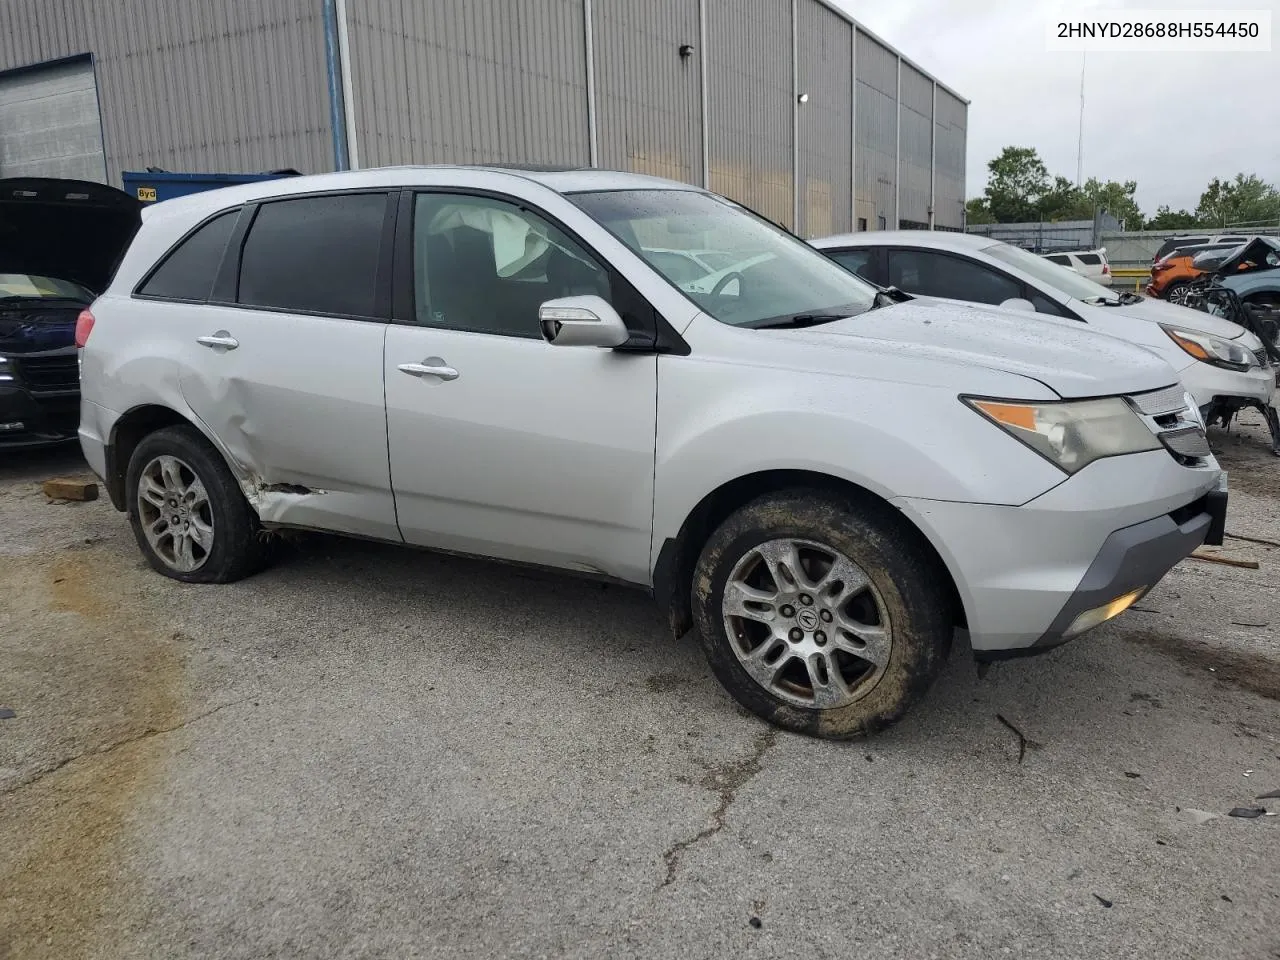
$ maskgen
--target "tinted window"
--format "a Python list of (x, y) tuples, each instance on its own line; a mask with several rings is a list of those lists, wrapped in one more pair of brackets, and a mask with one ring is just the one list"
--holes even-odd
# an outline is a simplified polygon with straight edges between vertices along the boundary
[(217, 215), (176, 246), (139, 290), (140, 294), (157, 298), (203, 301), (208, 299), (228, 240), (233, 230), (239, 213), (238, 209)]
[(989, 268), (961, 258), (930, 251), (890, 250), (888, 263), (889, 283), (905, 291), (924, 295), (995, 304), (1022, 296), (1021, 284)]
[(534, 338), (541, 337), (537, 309), (547, 300), (576, 295), (596, 295), (611, 301), (610, 275), (576, 242), (553, 225), (527, 209), (493, 199), (449, 194), (420, 194), (416, 199), (413, 225), (415, 306), (418, 324), (475, 332)]
[(858, 248), (845, 250), (829, 251), (828, 255), (846, 269), (874, 283), (879, 283), (875, 268), (876, 252), (874, 248)]
[(1052, 262), (1064, 266), (1070, 266), (1070, 258), (1065, 255), (1052, 255), (1045, 258)]
[(285, 310), (363, 317), (375, 317), (376, 285), (386, 195), (378, 193), (298, 198), (263, 204), (250, 229), (243, 249), (238, 300), (242, 304)]
[(1080, 262), (1086, 265), (1100, 265), (1102, 261), (1100, 256), (1096, 254), (1086, 254), (1077, 255)]
[(1169, 254), (1171, 251), (1180, 247), (1206, 243), (1210, 239), (1207, 237), (1180, 237), (1166, 241), (1159, 249), (1156, 256), (1157, 260)]
[(1063, 317), (1070, 317), (1071, 315), (1053, 300), (1033, 288), (1028, 287), (1026, 297), (1035, 307), (1036, 312)]

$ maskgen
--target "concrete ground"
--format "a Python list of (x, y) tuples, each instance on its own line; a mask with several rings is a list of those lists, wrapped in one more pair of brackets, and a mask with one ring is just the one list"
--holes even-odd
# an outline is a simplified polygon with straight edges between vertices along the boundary
[[(645, 596), (610, 587), (339, 539), (310, 536), (263, 576), (225, 587), (180, 586), (145, 569), (124, 518), (105, 503), (48, 503), (38, 488), (42, 478), (84, 471), (75, 451), (7, 458), (0, 467), (0, 705), (17, 713), (0, 723), (0, 958), (591, 957), (823, 957), (1280, 958), (1280, 817), (1227, 818), (1232, 807), (1280, 805), (1254, 796), (1280, 789), (1280, 547), (1230, 538), (1220, 553), (1261, 563), (1258, 571), (1187, 560), (1133, 612), (1048, 656), (996, 666), (983, 680), (960, 649), (927, 700), (897, 727), (871, 740), (838, 745), (776, 732), (742, 713), (712, 679), (692, 638), (672, 642)], [(1256, 420), (1213, 438), (1232, 474), (1231, 533), (1280, 542), (1280, 469)]]

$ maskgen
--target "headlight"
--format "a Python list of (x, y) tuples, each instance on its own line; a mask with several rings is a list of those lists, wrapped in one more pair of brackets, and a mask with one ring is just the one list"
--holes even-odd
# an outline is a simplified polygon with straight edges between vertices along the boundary
[(1069, 474), (1077, 472), (1095, 460), (1106, 457), (1158, 449), (1160, 445), (1156, 437), (1124, 399), (1117, 397), (1091, 400), (1060, 402), (1032, 402), (984, 399), (964, 397), (964, 401), (988, 419)]
[(1165, 333), (1188, 354), (1196, 359), (1216, 366), (1239, 371), (1247, 370), (1256, 364), (1256, 359), (1249, 351), (1239, 344), (1216, 336), (1161, 324)]
[(7, 381), (11, 381), (14, 379), (11, 365), (6, 357), (0, 355), (0, 382)]

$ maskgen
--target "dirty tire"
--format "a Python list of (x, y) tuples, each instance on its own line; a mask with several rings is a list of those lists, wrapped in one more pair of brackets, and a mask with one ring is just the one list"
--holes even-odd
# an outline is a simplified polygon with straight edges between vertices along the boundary
[[(154, 570), (175, 580), (194, 583), (225, 583), (240, 580), (261, 570), (269, 561), (271, 551), (260, 524), (220, 452), (193, 426), (179, 425), (161, 429), (143, 438), (134, 450), (127, 470), (125, 492), (129, 521), (140, 549)], [(138, 490), (142, 471), (155, 457), (165, 455), (176, 457), (191, 468), (207, 491), (214, 530), (213, 545), (203, 563), (195, 570), (184, 572), (171, 567), (156, 553), (143, 531), (138, 507)]]
[[(826, 491), (797, 489), (763, 496), (732, 513), (709, 538), (695, 568), (691, 600), (704, 652), (715, 675), (739, 703), (768, 722), (801, 733), (828, 739), (846, 739), (874, 733), (896, 721), (927, 691), (949, 653), (954, 620), (952, 595), (945, 570), (901, 517), (885, 505), (852, 501)], [(783, 699), (753, 679), (739, 660), (723, 619), (722, 605), (726, 584), (738, 561), (760, 545), (781, 538), (811, 541), (838, 552), (860, 567), (870, 580), (888, 616), (892, 639), (887, 665), (871, 689), (854, 702), (831, 709), (801, 706)]]
[(1176, 304), (1180, 304), (1185, 300), (1189, 285), (1187, 281), (1177, 281), (1170, 284), (1163, 293), (1163, 298), (1168, 302)]

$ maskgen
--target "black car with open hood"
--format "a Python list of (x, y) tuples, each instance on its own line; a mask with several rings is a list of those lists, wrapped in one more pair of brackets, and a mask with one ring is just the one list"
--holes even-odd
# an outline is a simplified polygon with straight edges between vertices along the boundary
[(99, 183), (65, 179), (17, 178), (0, 180), (0, 450), (62, 442), (76, 437), (79, 417), (79, 384), (77, 355), (74, 339), (77, 316), (106, 286), (141, 222), (141, 202), (120, 190)]

